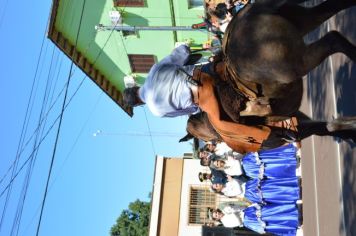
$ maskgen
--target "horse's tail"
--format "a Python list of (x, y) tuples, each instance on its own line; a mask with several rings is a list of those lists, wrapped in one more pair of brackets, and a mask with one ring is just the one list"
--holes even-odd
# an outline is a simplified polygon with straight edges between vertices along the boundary
[(336, 131), (345, 130), (355, 130), (356, 132), (356, 116), (352, 116), (350, 117), (341, 117), (337, 118), (332, 121), (328, 122), (327, 127), (328, 131), (332, 132)]

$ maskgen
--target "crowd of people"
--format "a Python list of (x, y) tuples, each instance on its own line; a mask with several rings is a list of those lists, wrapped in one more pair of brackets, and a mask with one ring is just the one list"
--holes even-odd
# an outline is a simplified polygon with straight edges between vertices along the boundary
[(198, 176), (200, 181), (210, 184), (212, 191), (225, 196), (232, 200), (223, 202), (216, 208), (208, 208), (207, 216), (216, 223), (212, 225), (222, 225), (225, 227), (245, 227), (259, 233), (272, 233), (276, 235), (296, 235), (300, 223), (297, 203), (300, 198), (299, 183), (299, 178), (296, 174), (296, 170), (298, 163), (298, 149), (294, 143), (290, 144), (274, 149), (266, 150), (242, 155), (234, 151), (222, 142), (218, 143), (208, 142), (199, 152), (200, 164), (209, 168), (208, 172), (200, 172)]
[(212, 26), (211, 31), (219, 34), (224, 33), (227, 26), (231, 20), (234, 15), (236, 14), (244, 7), (249, 3), (249, 0), (226, 0), (223, 2), (217, 3), (209, 5), (208, 3), (207, 7), (208, 11), (207, 10), (208, 19), (211, 23)]

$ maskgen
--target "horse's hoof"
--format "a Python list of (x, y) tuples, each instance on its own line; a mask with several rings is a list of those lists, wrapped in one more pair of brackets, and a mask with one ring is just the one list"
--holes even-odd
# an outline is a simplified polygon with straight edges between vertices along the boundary
[(328, 123), (327, 126), (328, 131), (332, 132), (336, 131), (345, 130), (356, 130), (356, 117), (354, 116), (352, 117), (340, 117)]

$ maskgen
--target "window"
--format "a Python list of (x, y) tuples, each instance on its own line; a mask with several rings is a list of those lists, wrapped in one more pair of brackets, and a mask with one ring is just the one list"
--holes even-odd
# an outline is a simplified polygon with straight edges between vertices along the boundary
[(211, 222), (208, 217), (207, 213), (208, 207), (213, 208), (215, 208), (216, 204), (216, 194), (210, 191), (208, 186), (192, 186), (190, 189), (189, 211), (189, 224), (194, 224), (203, 225)]
[(203, 6), (203, 0), (188, 0), (189, 9), (190, 8), (202, 8)]
[(155, 61), (154, 56), (152, 55), (145, 55), (133, 54), (129, 54), (128, 56), (132, 72), (135, 73), (148, 73), (151, 67), (154, 65)]
[(145, 1), (143, 0), (114, 0), (114, 5), (120, 7), (144, 7), (145, 5)]

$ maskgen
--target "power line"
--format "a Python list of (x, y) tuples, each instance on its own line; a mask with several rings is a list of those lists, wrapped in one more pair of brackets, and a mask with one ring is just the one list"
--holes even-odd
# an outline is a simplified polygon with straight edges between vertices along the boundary
[[(93, 65), (94, 66), (99, 58), (112, 35), (112, 33), (115, 31), (111, 31), (106, 41), (99, 52), (94, 60)], [(44, 118), (47, 117), (47, 116), (54, 106), (60, 96), (63, 92), (65, 88), (65, 85), (57, 96), (54, 103), (53, 103), (48, 111), (44, 117)], [(3, 176), (0, 181), (0, 185), (2, 183), (11, 170), (15, 164), (15, 162), (13, 162), (9, 167), (5, 174)], [(88, 44), (84, 51), (84, 54), (88, 51), (95, 40), (94, 34), (95, 36), (96, 32), (93, 30), (93, 38)], [(23, 148), (21, 150), (19, 155), (21, 155), (24, 150), (27, 146), (37, 131), (37, 128), (27, 141)], [(80, 83), (77, 88), (75, 93), (77, 93), (77, 92), (83, 83), (87, 76), (85, 75), (82, 79)], [(71, 78), (73, 75), (77, 68), (75, 67), (71, 75)], [(73, 95), (70, 100), (71, 101), (73, 97)], [(67, 107), (67, 105), (71, 102), (67, 102), (69, 103), (65, 106)], [(36, 72), (37, 70), (39, 68), (36, 68)], [(73, 23), (73, 20), (70, 22)]]
[[(59, 138), (59, 135), (63, 118), (66, 102), (71, 75), (72, 70), (74, 63), (73, 59), (72, 61), (67, 80), (66, 89), (64, 99), (63, 101), (61, 113), (58, 127), (54, 146), (53, 151), (52, 157), (47, 179), (46, 186), (42, 202), (40, 215), (37, 227), (36, 236), (38, 236), (41, 224), (44, 207), (45, 204), (48, 191), (49, 182), (51, 175), (52, 170), (58, 142)], [(76, 37), (75, 46), (77, 46), (79, 36), (83, 17), (86, 0), (84, 0), (81, 13), (78, 30)]]
[[(21, 166), (14, 176), (9, 182), (8, 184), (3, 190), (0, 194), (0, 199), (4, 194), (7, 189), (8, 189), (11, 184), (22, 170), (26, 164), (30, 161), (31, 157), (36, 150), (37, 150), (53, 128), (54, 128), (55, 123), (56, 124), (60, 117), (60, 115), (58, 115), (46, 132), (46, 133), (35, 148), (30, 155)], [(83, 79), (80, 84), (75, 91), (69, 101), (66, 105), (65, 109), (66, 109), (76, 94), (79, 90), (84, 81)]]
[(153, 140), (152, 135), (150, 128), (150, 126), (147, 118), (146, 109), (143, 107), (145, 118), (148, 129), (150, 140), (154, 155), (155, 156), (156, 156), (156, 152)]
[[(30, 93), (30, 97), (29, 97), (24, 120), (21, 131), (20, 138), (17, 149), (16, 154), (16, 156), (13, 164), (8, 170), (6, 173), (7, 175), (13, 166), (12, 176), (13, 178), (20, 157), (20, 153), (19, 151), (23, 145), (24, 139), (26, 135), (29, 122), (29, 118), (31, 115), (32, 111), (32, 107), (31, 105), (30, 107), (31, 101), (33, 105), (33, 101), (32, 97), (35, 85), (41, 58), (47, 29), (45, 29), (43, 36), (39, 55), (37, 61), (36, 66), (35, 73), (33, 77), (32, 82)], [(3, 209), (1, 218), (0, 223), (0, 233), (2, 228), (2, 227), (7, 208), (8, 202), (10, 198), (12, 186), (8, 190), (5, 202)], [(5, 176), (1, 179), (0, 183), (2, 182), (5, 177)], [(5, 9), (7, 5), (7, 1), (5, 7)], [(47, 21), (48, 23), (49, 18), (49, 16)], [(2, 23), (2, 18), (1, 21)]]
[[(57, 96), (55, 100), (52, 104), (50, 108), (44, 117), (44, 118), (48, 116), (49, 112), (51, 111), (55, 104), (58, 100), (62, 93), (64, 92), (65, 86), (64, 86)], [(39, 62), (40, 58), (41, 58), (43, 45), (46, 37), (47, 28), (44, 33), (43, 41), (42, 42), (41, 51), (36, 68), (35, 78), (37, 75), (39, 66)], [(34, 135), (37, 131), (37, 129), (36, 128), (31, 136), (26, 142), (26, 143), (21, 150), (19, 155), (21, 156), (22, 153), (32, 139)], [(1, 177), (0, 184), (1, 184), (6, 177), (14, 166), (15, 164), (15, 160), (9, 167), (2, 178)], [(88, 44), (84, 51), (84, 55), (87, 52), (95, 40), (95, 37), (90, 37), (93, 38)], [(83, 83), (86, 76), (84, 76), (84, 77), (80, 83), (75, 93), (76, 93)], [(73, 71), (71, 76), (73, 76), (77, 68), (75, 67)], [(59, 74), (60, 70), (58, 72), (56, 81), (58, 81)], [(48, 24), (50, 17), (50, 13), (47, 22), (47, 26), (50, 24)], [(71, 26), (73, 22), (73, 18), (72, 17), (70, 24)], [(61, 59), (60, 65), (60, 69), (61, 67), (63, 56)], [(94, 36), (96, 32), (94, 30), (93, 32), (93, 36)], [(70, 5), (66, 4), (64, 7), (67, 5), (68, 6)], [(29, 105), (30, 103), (30, 98), (29, 100)]]
[[(0, 195), (0, 199), (2, 197), (4, 193), (10, 186), (18, 175), (22, 170), (24, 166), (28, 163), (28, 161), (32, 160), (32, 156), (35, 151), (37, 151), (41, 144), (47, 136), (54, 126), (58, 120), (60, 116), (59, 115), (55, 121), (54, 121), (52, 125), (47, 131), (47, 132), (35, 148), (29, 157), (23, 164), (17, 173), (13, 176), (8, 184)], [(105, 43), (99, 52), (94, 61), (93, 65), (94, 65), (102, 53), (104, 48), (107, 44), (113, 32), (114, 31), (112, 31), (109, 36)], [(69, 105), (73, 98), (76, 94), (80, 88), (84, 81), (87, 76), (85, 75), (76, 90), (73, 95), (65, 106), (66, 109), (68, 105)], [(58, 95), (55, 101), (41, 121), (42, 122), (47, 116), (62, 93), (65, 88), (65, 86), (60, 93)], [(25, 148), (29, 143), (34, 135), (34, 134), (38, 132), (38, 127), (30, 138), (26, 143), (24, 148), (20, 151), (20, 155), (21, 155)], [(13, 163), (9, 168), (7, 172), (2, 178), (0, 181), (0, 183), (4, 180), (11, 168), (13, 168), (15, 163)], [(88, 45), (87, 50), (89, 49), (94, 40), (92, 40)], [(73, 73), (74, 72), (70, 73), (70, 77), (74, 76), (73, 75)], [(75, 71), (75, 69), (73, 70), (70, 71)], [(18, 233), (18, 228), (17, 231)]]
[[(65, 90), (65, 85), (64, 85), (60, 92), (57, 95), (54, 101), (48, 110), (46, 114), (41, 121), (42, 122), (48, 116), (50, 112), (53, 108), (62, 94)], [(19, 153), (20, 157), (21, 156), (23, 152), (30, 142), (34, 136), (38, 131), (38, 126), (33, 132), (31, 136), (30, 137), (22, 147), (22, 148)], [(87, 76), (84, 76), (69, 101), (66, 107), (69, 105), (72, 100), (72, 99), (82, 85), (86, 77)], [(2, 183), (9, 173), (15, 164), (15, 160), (9, 167), (6, 172), (3, 176), (0, 181), (0, 185)], [(90, 48), (90, 46), (93, 42), (92, 40), (88, 45), (85, 52)], [(56, 81), (58, 81), (59, 73), (61, 71), (58, 71), (57, 77)], [(75, 71), (75, 69), (74, 69), (71, 76), (73, 76)], [(60, 67), (61, 69), (61, 65), (60, 63)], [(64, 57), (60, 58), (63, 59), (63, 58)]]
[[(37, 149), (31, 157), (30, 162), (27, 169), (27, 173), (24, 180), (23, 185), (22, 191), (20, 196), (11, 232), (11, 235), (17, 234), (19, 229), (24, 205), (27, 194), (28, 187), (31, 179), (33, 169), (35, 165), (39, 149)], [(52, 73), (53, 69), (53, 64), (55, 52), (55, 47), (53, 47), (50, 65), (49, 70), (47, 76), (47, 80), (45, 90), (42, 101), (42, 106), (40, 114), (37, 123), (38, 131), (35, 138), (33, 146), (33, 150), (36, 149), (36, 146), (40, 138), (43, 135), (45, 127), (47, 121), (47, 117), (43, 119), (45, 111), (51, 91), (53, 79)], [(54, 86), (53, 90), (56, 88)], [(42, 126), (42, 130), (40, 130), (41, 128)]]
[[(3, 195), (5, 190), (6, 191), (9, 187), (9, 186), (14, 180), (18, 175), (19, 173), (23, 168), (26, 163), (28, 163), (30, 157), (28, 157), (21, 167), (19, 171), (15, 174), (14, 178), (11, 178), (10, 182), (0, 194), (0, 199)], [(65, 107), (65, 109), (66, 109), (83, 84), (85, 80), (87, 77), (85, 74), (84, 76), (77, 87), (75, 91), (72, 95)], [(59, 119), (60, 115), (59, 114), (50, 127), (47, 131), (45, 135), (41, 140), (39, 144), (36, 148), (36, 149), (40, 147), (41, 144), (47, 136), (54, 126), (55, 124)], [(112, 35), (113, 31), (112, 31), (96, 57), (94, 61), (93, 66), (94, 66), (108, 42), (108, 41)], [(50, 108), (44, 117), (44, 118), (48, 116), (49, 112), (50, 112), (61, 95), (64, 91), (66, 87), (64, 86), (57, 96), (55, 100), (52, 104)], [(29, 139), (27, 141), (23, 148), (21, 149), (20, 154), (21, 155), (29, 143), (32, 139), (34, 135), (37, 131), (39, 129), (36, 129)], [(13, 167), (15, 163), (13, 162), (8, 169), (4, 176), (1, 178), (0, 183), (1, 184), (8, 174), (9, 172)], [(94, 38), (88, 45), (85, 51), (86, 52), (92, 46), (90, 45), (94, 42)], [(71, 75), (71, 77), (73, 76), (75, 69), (74, 70)]]
[(4, 7), (4, 9), (2, 13), (1, 12), (0, 21), (0, 29), (1, 29), (3, 21), (5, 15), (9, 0), (6, 0), (5, 4), (3, 5)]
[[(56, 181), (64, 166), (67, 161), (72, 153), (75, 147), (79, 140), (79, 139), (83, 133), (84, 129), (97, 106), (103, 93), (102, 92), (94, 105), (92, 110), (90, 114), (87, 116), (87, 120), (85, 121), (83, 126), (82, 126), (80, 131), (70, 149), (60, 167), (59, 167), (57, 176), (55, 177), (54, 178), (49, 187), (49, 192)], [(40, 209), (40, 205), (38, 205), (38, 206), (35, 213), (32, 217), (31, 221), (28, 224), (23, 234), (26, 235), (27, 230), (32, 223), (32, 222), (39, 211)]]

